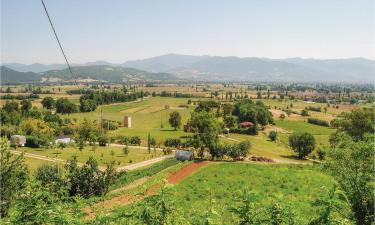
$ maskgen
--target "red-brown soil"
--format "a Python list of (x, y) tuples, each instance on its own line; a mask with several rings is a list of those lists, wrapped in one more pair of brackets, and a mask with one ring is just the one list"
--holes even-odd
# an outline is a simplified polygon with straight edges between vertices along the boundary
[(167, 178), (168, 182), (168, 183), (175, 184), (179, 183), (181, 181), (193, 173), (200, 168), (207, 165), (210, 162), (204, 161), (202, 162), (195, 162), (188, 165), (173, 173)]

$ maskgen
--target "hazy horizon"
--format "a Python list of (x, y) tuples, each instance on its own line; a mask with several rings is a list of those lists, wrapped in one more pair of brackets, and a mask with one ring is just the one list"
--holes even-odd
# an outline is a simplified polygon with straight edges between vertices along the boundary
[[(319, 58), (299, 57), (278, 58), (259, 57), (249, 56), (242, 57), (230, 55), (226, 56), (212, 55), (207, 54), (201, 55), (191, 55), (187, 54), (171, 53), (165, 53), (167, 54), (158, 55), (145, 58), (130, 59), (122, 62), (113, 62), (105, 60), (100, 59), (91, 61), (83, 62), (75, 63), (77, 62), (69, 62), (72, 64), (84, 64), (89, 63), (104, 62), (112, 64), (121, 64), (132, 61), (144, 60), (152, 58), (161, 56), (174, 55), (194, 56), (198, 57), (202, 56), (215, 57), (227, 57), (246, 58), (256, 58), (274, 60), (281, 60), (297, 58), (303, 59), (320, 60), (337, 60), (354, 59), (359, 58), (368, 60), (375, 61), (375, 59), (373, 59), (362, 57), (358, 57), (338, 58)], [(39, 64), (45, 65), (62, 64), (67, 64), (64, 62), (48, 63), (36, 62), (30, 63), (10, 62), (1, 62), (0, 61), (1, 65), (14, 64), (22, 64), (26, 65)]]
[[(375, 23), (374, 2), (370, 0), (356, 1), (344, 0), (318, 1), (300, 1), (296, 0), (278, 1), (273, 0), (257, 1), (238, 0), (229, 2), (225, 1), (200, 0), (184, 1), (160, 0), (152, 4), (146, 0), (134, 1), (104, 1), (96, 0), (68, 1), (44, 0), (70, 63), (79, 64), (101, 60), (117, 64), (132, 60), (144, 59), (167, 54), (226, 56), (267, 58), (275, 59), (294, 58), (334, 59), (351, 58), (363, 58), (375, 60), (374, 27)], [(2, 0), (1, 5), (1, 63), (42, 64), (63, 64), (64, 61), (44, 12), (40, 1)]]

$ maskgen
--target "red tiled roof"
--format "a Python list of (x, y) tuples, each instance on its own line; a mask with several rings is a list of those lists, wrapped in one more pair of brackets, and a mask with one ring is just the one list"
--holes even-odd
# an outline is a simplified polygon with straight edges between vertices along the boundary
[(243, 121), (245, 122), (241, 122), (240, 125), (244, 127), (247, 127), (255, 125), (254, 124), (254, 123), (247, 121)]

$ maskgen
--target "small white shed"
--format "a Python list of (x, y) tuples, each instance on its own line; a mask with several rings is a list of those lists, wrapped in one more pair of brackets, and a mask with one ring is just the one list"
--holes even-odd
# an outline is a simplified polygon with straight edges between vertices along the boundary
[(11, 137), (11, 142), (13, 145), (17, 143), (18, 143), (18, 146), (25, 146), (26, 142), (26, 137), (22, 135), (14, 135), (12, 136)]

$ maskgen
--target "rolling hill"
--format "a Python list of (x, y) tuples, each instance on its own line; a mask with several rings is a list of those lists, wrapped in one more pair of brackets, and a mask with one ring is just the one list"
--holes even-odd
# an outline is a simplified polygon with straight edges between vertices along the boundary
[[(174, 76), (167, 73), (153, 73), (131, 68), (126, 68), (113, 66), (101, 65), (94, 65), (90, 66), (83, 66), (71, 67), (74, 73), (78, 82), (88, 82), (92, 81), (111, 82), (141, 81), (156, 81), (179, 80)], [(68, 82), (73, 81), (72, 75), (70, 73), (68, 69), (56, 70), (51, 70), (40, 73), (26, 72), (21, 72), (13, 70), (2, 65), (1, 70), (2, 79), (1, 82), (4, 83), (10, 83), (14, 84), (18, 83), (53, 82)]]
[(26, 83), (36, 83), (40, 82), (41, 78), (40, 74), (35, 73), (31, 72), (22, 72), (16, 71), (4, 66), (1, 66), (1, 69), (0, 80), (2, 84), (7, 84)]

